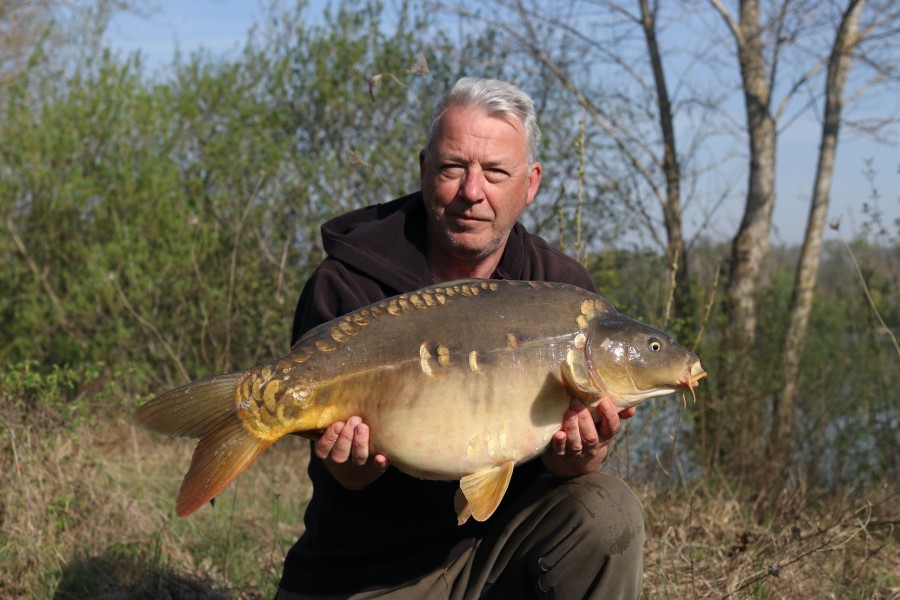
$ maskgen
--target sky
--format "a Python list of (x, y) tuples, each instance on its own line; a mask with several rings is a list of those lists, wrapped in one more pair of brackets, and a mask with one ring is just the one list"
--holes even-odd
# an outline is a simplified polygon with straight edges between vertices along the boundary
[[(112, 22), (107, 39), (110, 45), (125, 52), (140, 50), (150, 70), (161, 69), (171, 63), (177, 49), (185, 54), (203, 48), (218, 56), (237, 57), (245, 41), (249, 29), (263, 14), (257, 0), (156, 0), (157, 11), (151, 17), (119, 16)], [(862, 209), (863, 202), (870, 202), (870, 185), (863, 173), (868, 158), (879, 175), (875, 181), (881, 196), (877, 202), (885, 224), (895, 240), (898, 234), (896, 223), (900, 216), (900, 146), (879, 144), (844, 129), (840, 138), (827, 221), (841, 219), (841, 233), (851, 240), (867, 219)], [(772, 243), (796, 244), (802, 240), (806, 225), (820, 133), (819, 124), (810, 118), (798, 121), (781, 134), (778, 149), (777, 198), (773, 221)], [(743, 197), (738, 193), (718, 210), (707, 232), (713, 239), (732, 239), (743, 212)], [(700, 210), (685, 210), (685, 229), (689, 236), (695, 233), (704, 220)], [(310, 14), (320, 13), (324, 1), (312, 0)], [(826, 227), (826, 240), (838, 235)]]

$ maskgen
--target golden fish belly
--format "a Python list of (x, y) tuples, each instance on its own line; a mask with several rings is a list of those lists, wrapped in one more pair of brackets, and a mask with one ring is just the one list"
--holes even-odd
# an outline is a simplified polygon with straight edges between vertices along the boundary
[(415, 476), (431, 479), (458, 479), (466, 474), (480, 471), (511, 460), (517, 463), (533, 458), (546, 446), (554, 432), (559, 429), (562, 414), (570, 400), (558, 378), (544, 371), (543, 378), (537, 374), (518, 380), (500, 373), (489, 387), (476, 377), (465, 373), (435, 379), (410, 392), (408, 407), (400, 411), (380, 411), (371, 418), (372, 444), (374, 450), (384, 453), (401, 469)]
[(356, 375), (331, 381), (317, 390), (315, 404), (322, 416), (321, 425), (359, 415), (370, 428), (371, 450), (383, 453), (401, 470), (421, 478), (451, 480), (510, 461), (523, 462), (540, 453), (560, 426), (562, 415), (571, 398), (560, 379), (559, 366), (571, 345), (565, 335), (549, 344), (544, 340), (479, 351), (425, 343), (410, 349), (402, 356), (395, 356), (389, 365), (357, 366)]

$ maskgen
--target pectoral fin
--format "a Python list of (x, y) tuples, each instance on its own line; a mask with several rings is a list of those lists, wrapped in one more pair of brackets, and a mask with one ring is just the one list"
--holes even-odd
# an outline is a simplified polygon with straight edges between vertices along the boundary
[(465, 476), (460, 481), (460, 487), (455, 496), (455, 507), (457, 512), (459, 525), (464, 524), (471, 515), (478, 521), (484, 521), (492, 515), (499, 505), (508, 487), (515, 464), (515, 461), (509, 461), (490, 469)]
[(598, 397), (602, 395), (603, 391), (596, 389), (590, 376), (585, 360), (584, 353), (571, 348), (567, 354), (566, 359), (561, 365), (561, 375), (567, 389), (574, 397), (578, 398), (588, 404), (594, 404)]

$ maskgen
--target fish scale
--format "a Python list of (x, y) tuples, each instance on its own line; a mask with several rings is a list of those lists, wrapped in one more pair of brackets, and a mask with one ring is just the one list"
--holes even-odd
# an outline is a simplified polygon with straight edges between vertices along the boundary
[(181, 517), (192, 513), (216, 495), (279, 438), (292, 433), (314, 438), (333, 422), (359, 416), (370, 428), (370, 453), (383, 452), (393, 466), (413, 476), (427, 479), (460, 480), (461, 486), (454, 503), (461, 524), (470, 516), (486, 520), (501, 501), (514, 466), (538, 456), (549, 445), (573, 396), (593, 406), (606, 397), (620, 410), (653, 397), (693, 389), (705, 374), (698, 358), (667, 334), (622, 315), (603, 297), (568, 284), (490, 280), (466, 280), (432, 286), (374, 303), (310, 330), (296, 343), (288, 355), (238, 373), (198, 381), (158, 396), (136, 411), (136, 421), (147, 428), (171, 435), (201, 438), (179, 493), (176, 511)]

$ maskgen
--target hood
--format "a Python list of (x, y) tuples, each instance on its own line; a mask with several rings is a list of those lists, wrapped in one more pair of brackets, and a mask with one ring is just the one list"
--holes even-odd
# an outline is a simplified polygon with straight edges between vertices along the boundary
[[(331, 257), (398, 293), (420, 288), (434, 282), (426, 259), (427, 243), (426, 213), (421, 191), (385, 203), (361, 208), (337, 217), (325, 223), (321, 229), (324, 250)], [(500, 279), (567, 280), (582, 273), (576, 263), (558, 251), (550, 248), (541, 238), (529, 234), (523, 225), (517, 222), (510, 233), (504, 253), (492, 277)], [(576, 282), (588, 289), (596, 291), (591, 281), (581, 282), (577, 277)]]
[(431, 282), (431, 274), (426, 259), (425, 209), (422, 200), (421, 191), (392, 201), (355, 210), (337, 217), (325, 223), (321, 228), (323, 247), (329, 256), (394, 290), (404, 290), (416, 289)]

